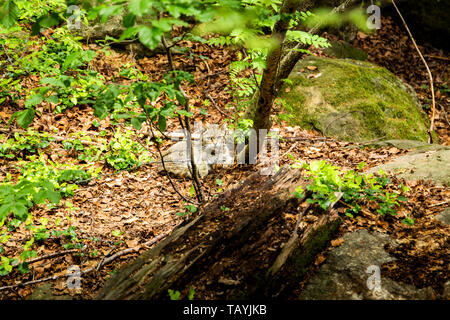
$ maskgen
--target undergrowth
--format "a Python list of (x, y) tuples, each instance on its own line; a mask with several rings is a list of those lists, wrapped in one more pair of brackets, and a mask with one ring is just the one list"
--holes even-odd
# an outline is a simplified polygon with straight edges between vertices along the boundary
[[(316, 204), (325, 210), (337, 202), (343, 204), (346, 208), (345, 215), (351, 219), (358, 215), (363, 211), (363, 205), (370, 207), (374, 207), (376, 212), (382, 216), (390, 215), (397, 216), (397, 210), (407, 199), (404, 195), (410, 189), (402, 184), (400, 187), (400, 193), (391, 190), (391, 180), (381, 169), (377, 175), (361, 173), (366, 163), (361, 162), (356, 170), (349, 170), (345, 171), (322, 160), (309, 163), (300, 164), (298, 160), (292, 167), (304, 169), (305, 173), (305, 177), (310, 181), (305, 190), (302, 186), (298, 186), (295, 192), (296, 198), (302, 198), (306, 196), (306, 201), (310, 204)], [(414, 218), (407, 217), (402, 220), (403, 223), (410, 225), (414, 224)]]

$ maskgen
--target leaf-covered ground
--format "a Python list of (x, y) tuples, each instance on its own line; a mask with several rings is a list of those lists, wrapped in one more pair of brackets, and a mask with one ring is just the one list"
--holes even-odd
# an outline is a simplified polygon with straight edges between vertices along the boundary
[[(116, 172), (104, 158), (91, 164), (94, 169), (101, 168), (99, 176), (82, 182), (71, 197), (52, 207), (42, 204), (32, 208), (36, 226), (46, 217), (48, 229), (68, 230), (71, 226), (83, 248), (65, 252), (63, 244), (70, 244), (71, 233), (65, 236), (51, 236), (44, 241), (32, 244), (38, 258), (30, 266), (30, 272), (23, 274), (17, 269), (0, 279), (0, 289), (0, 299), (25, 299), (31, 294), (38, 283), (22, 286), (18, 284), (61, 276), (52, 282), (55, 295), (70, 295), (77, 299), (90, 299), (113, 272), (152, 245), (151, 239), (160, 240), (185, 219), (176, 213), (187, 212), (186, 205), (173, 190), (166, 177), (157, 172), (157, 164), (149, 161), (129, 171)], [(421, 287), (431, 286), (441, 293), (443, 283), (448, 279), (449, 228), (437, 223), (433, 217), (447, 206), (450, 195), (450, 188), (423, 181), (402, 183), (409, 186), (408, 201), (395, 217), (382, 218), (369, 207), (365, 207), (359, 219), (347, 219), (341, 227), (340, 234), (361, 228), (387, 233), (400, 241), (402, 246), (391, 251), (399, 260), (384, 267), (383, 271), (396, 280)], [(42, 151), (42, 160), (65, 164), (69, 167), (76, 165), (86, 165), (87, 161), (79, 159), (80, 151), (65, 147), (64, 143), (74, 139), (73, 134), (82, 133), (80, 140), (85, 149), (98, 147), (113, 140), (119, 130), (132, 130), (131, 140), (139, 142), (153, 159), (157, 158), (157, 149), (146, 124), (138, 133), (119, 118), (115, 126), (109, 117), (100, 121), (94, 117), (92, 108), (80, 105), (59, 114), (54, 113), (51, 105), (39, 107), (40, 115), (32, 122), (31, 129), (47, 133), (54, 138)], [(213, 48), (203, 44), (196, 44), (185, 41), (182, 45), (190, 47), (194, 55), (175, 55), (175, 67), (193, 72), (196, 80), (194, 85), (186, 87), (197, 122), (221, 124), (227, 116), (233, 114), (234, 109), (226, 106), (234, 102), (228, 88), (229, 83), (228, 70), (230, 62), (236, 59), (237, 51), (229, 48)], [(275, 125), (283, 139), (280, 146), (280, 166), (294, 163), (288, 154), (304, 161), (326, 160), (345, 169), (355, 169), (362, 160), (367, 163), (367, 169), (406, 153), (395, 148), (369, 148), (364, 145), (337, 141), (300, 128), (289, 128), (279, 123)], [(389, 69), (416, 89), (423, 104), (429, 104), (430, 97), (425, 72), (404, 31), (390, 20), (382, 20), (387, 26), (374, 35), (359, 34), (354, 44), (368, 52), (369, 60)], [(153, 80), (159, 80), (169, 68), (167, 59), (164, 55), (136, 60), (130, 53), (110, 51), (108, 55), (95, 43), (84, 46), (98, 54), (89, 65), (104, 76), (107, 82), (127, 83), (132, 80), (120, 75), (124, 65), (132, 65)], [(436, 80), (438, 113), (436, 124), (441, 144), (450, 145), (448, 116), (450, 101), (446, 88), (449, 75), (448, 60), (431, 57), (448, 57), (447, 53), (431, 47), (421, 47), (430, 59), (430, 66)], [(228, 168), (217, 167), (201, 182), (208, 199), (254, 172), (259, 166), (235, 166)], [(20, 100), (15, 103), (3, 102), (0, 111), (1, 144), (21, 130), (13, 125), (7, 128), (6, 124), (13, 113), (21, 109), (25, 102)], [(17, 256), (30, 235), (29, 231), (22, 225), (4, 245), (4, 255)], [(79, 265), (82, 270), (94, 269), (82, 276), (82, 289), (73, 291), (67, 289), (65, 275), (70, 265)], [(0, 162), (0, 181), (17, 179), (23, 164), (16, 160), (2, 158)], [(192, 183), (188, 179), (173, 178), (176, 187), (182, 194), (189, 196)], [(20, 79), (24, 88), (32, 89), (39, 85), (38, 77), (30, 76)], [(412, 227), (400, 222), (402, 218), (410, 211), (416, 220)], [(326, 249), (311, 267), (311, 273), (326, 260)], [(169, 121), (167, 131), (178, 129), (178, 121)], [(304, 216), (303, 223), (313, 222), (315, 215)], [(391, 177), (393, 189), (400, 185), (399, 179)], [(341, 244), (343, 240), (339, 237), (331, 243), (331, 247)], [(174, 142), (164, 139), (163, 151)], [(120, 254), (109, 263), (101, 265), (116, 254)], [(285, 217), (296, 222), (297, 216)], [(49, 29), (45, 36), (52, 36)], [(292, 297), (301, 289), (302, 283)]]

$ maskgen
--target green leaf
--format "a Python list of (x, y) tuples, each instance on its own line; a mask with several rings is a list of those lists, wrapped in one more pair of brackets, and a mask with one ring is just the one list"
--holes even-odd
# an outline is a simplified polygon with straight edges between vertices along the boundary
[(7, 28), (14, 26), (18, 19), (19, 14), (19, 10), (16, 4), (13, 0), (7, 0), (0, 9), (0, 20), (2, 25)]
[(186, 104), (186, 100), (184, 96), (181, 92), (177, 91), (176, 94), (176, 98), (179, 103), (184, 106)]
[(152, 29), (146, 26), (142, 26), (139, 30), (138, 34), (140, 42), (146, 46), (150, 49), (155, 49), (159, 43), (161, 39), (162, 33), (159, 29), (152, 28)]
[(59, 103), (59, 100), (58, 95), (54, 95), (47, 97), (45, 100), (45, 101), (55, 104)]
[(18, 270), (23, 274), (29, 273), (30, 271), (29, 266), (28, 268), (28, 263), (24, 262), (18, 265)]
[(360, 162), (358, 165), (358, 169), (361, 170), (365, 167), (366, 163), (364, 162)]
[(42, 204), (47, 197), (47, 191), (43, 189), (41, 189), (40, 191), (33, 196), (33, 199), (36, 204)]
[(22, 111), (18, 112), (17, 117), (17, 124), (21, 127), (25, 129), (26, 128), (31, 124), (34, 118), (35, 114), (35, 110), (30, 108), (29, 108)]
[(27, 218), (28, 212), (28, 208), (24, 205), (20, 203), (16, 203), (12, 206), (12, 210), (14, 214), (14, 216), (21, 220), (25, 220)]
[(39, 104), (44, 100), (44, 96), (41, 94), (35, 94), (26, 100), (25, 105), (26, 108), (31, 108), (29, 107), (35, 106)]
[(4, 203), (0, 208), (0, 220), (2, 220), (7, 217), (10, 213), (12, 209), (11, 208), (11, 204), (9, 203)]
[(415, 221), (415, 219), (411, 218), (404, 218), (402, 221), (402, 223), (407, 224), (409, 226), (410, 226), (414, 225)]
[(108, 110), (105, 105), (99, 104), (95, 104), (94, 107), (94, 115), (100, 119), (104, 119), (108, 113)]
[(134, 26), (136, 16), (133, 14), (131, 13), (124, 16), (122, 22), (124, 27), (129, 28)]
[(168, 289), (168, 292), (171, 300), (179, 300), (181, 295), (182, 294), (178, 291), (174, 291), (170, 289)]
[(80, 58), (80, 52), (76, 51), (76, 52), (71, 53), (65, 60), (61, 67), (61, 71), (63, 72), (70, 68), (77, 66), (81, 64), (80, 61), (75, 61)]
[(104, 23), (107, 21), (110, 16), (117, 15), (121, 13), (122, 11), (122, 6), (117, 5), (113, 5), (102, 9), (99, 13), (101, 17), (101, 22)]
[(188, 293), (188, 300), (192, 300), (194, 299), (195, 291), (191, 286)]
[(166, 117), (165, 117), (161, 115), (159, 115), (158, 120), (158, 127), (160, 130), (160, 131), (164, 132), (166, 129), (167, 125), (166, 121)]
[(152, 0), (132, 0), (129, 5), (128, 8), (131, 13), (135, 15), (140, 17), (145, 14), (151, 9), (152, 5)]
[(58, 192), (51, 190), (47, 190), (47, 197), (51, 202), (56, 204), (60, 202), (60, 194)]
[(40, 26), (45, 28), (49, 28), (58, 24), (59, 22), (59, 17), (57, 13), (52, 13), (40, 19), (39, 22)]
[(131, 123), (136, 130), (140, 130), (142, 127), (142, 122), (144, 122), (139, 119), (139, 118), (136, 117), (131, 119)]
[(124, 31), (118, 40), (121, 41), (126, 39), (130, 39), (135, 37), (139, 30), (139, 28), (137, 27), (129, 27)]
[[(162, 19), (158, 20), (153, 20), (152, 23), (153, 27), (160, 29), (164, 32), (168, 32), (172, 30), (172, 25), (174, 21), (172, 21), (168, 19)], [(178, 21), (177, 19), (176, 21)]]

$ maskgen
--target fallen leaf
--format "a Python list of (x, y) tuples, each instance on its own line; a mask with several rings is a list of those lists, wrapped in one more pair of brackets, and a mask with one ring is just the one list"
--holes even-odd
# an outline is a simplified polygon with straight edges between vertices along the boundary
[(331, 241), (331, 245), (334, 247), (341, 245), (344, 241), (345, 240), (341, 237), (337, 239)]
[(325, 261), (326, 257), (324, 255), (320, 254), (316, 259), (315, 261), (315, 265), (319, 265), (323, 263)]

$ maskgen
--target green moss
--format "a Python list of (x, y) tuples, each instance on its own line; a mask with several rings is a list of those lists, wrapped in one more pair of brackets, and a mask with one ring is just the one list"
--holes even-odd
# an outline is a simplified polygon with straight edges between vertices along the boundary
[(318, 253), (324, 249), (338, 229), (342, 221), (339, 217), (339, 219), (320, 227), (313, 231), (313, 233), (309, 240), (305, 243), (303, 247), (294, 254), (290, 259), (289, 264), (292, 260), (292, 264), (294, 267), (294, 274), (296, 279), (301, 279), (305, 275), (308, 270), (310, 265), (315, 259)]
[[(407, 86), (386, 69), (361, 61), (335, 59), (311, 57), (298, 64), (291, 75), (292, 84), (289, 93), (283, 88), (281, 98), (282, 103), (286, 111), (288, 122), (292, 125), (298, 125), (307, 129), (317, 129), (325, 134), (344, 140), (357, 141), (378, 138), (384, 136), (388, 139), (408, 139), (425, 141), (427, 137), (426, 129), (428, 120)], [(319, 68), (313, 73), (322, 75), (316, 78), (308, 78), (309, 71), (306, 66), (313, 65)]]
[(324, 52), (329, 56), (335, 57), (338, 58), (347, 58), (359, 60), (367, 60), (367, 54), (363, 51), (352, 46), (349, 43), (341, 41), (330, 41), (331, 47), (327, 48), (324, 49)]

